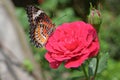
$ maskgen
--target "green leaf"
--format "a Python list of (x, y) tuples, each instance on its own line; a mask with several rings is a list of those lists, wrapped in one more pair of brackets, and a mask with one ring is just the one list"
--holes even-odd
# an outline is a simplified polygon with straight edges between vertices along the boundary
[[(99, 73), (104, 70), (107, 66), (107, 61), (109, 57), (109, 54), (107, 53), (103, 54), (103, 52), (101, 57), (100, 55), (99, 61), (97, 73)], [(96, 68), (97, 58), (92, 58), (89, 64), (89, 67), (88, 72), (91, 77), (94, 73)], [(101, 53), (100, 52), (100, 54), (101, 54)]]
[(89, 64), (88, 71), (89, 75), (92, 76), (94, 74), (96, 66), (96, 61), (97, 63), (96, 58), (92, 58)]
[(98, 70), (97, 73), (99, 73), (104, 70), (107, 66), (107, 62), (109, 57), (108, 51), (107, 53), (103, 54), (100, 59), (99, 62)]

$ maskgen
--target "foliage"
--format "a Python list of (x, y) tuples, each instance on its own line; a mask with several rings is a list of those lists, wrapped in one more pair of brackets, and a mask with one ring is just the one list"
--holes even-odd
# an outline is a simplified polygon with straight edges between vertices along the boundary
[(25, 61), (24, 59), (23, 66), (28, 72), (32, 72), (34, 68), (33, 67), (32, 63), (28, 60), (26, 59)]
[[(120, 36), (119, 38), (120, 32), (119, 33), (120, 27), (120, 16), (117, 11), (111, 13), (108, 8), (103, 8), (102, 13), (101, 12), (103, 18), (100, 32), (99, 36), (101, 45), (101, 53), (99, 54), (103, 55), (100, 60), (100, 62), (99, 64), (103, 67), (104, 65), (105, 70), (100, 74), (97, 76), (97, 80), (106, 80), (104, 79), (111, 80), (120, 80), (119, 71), (120, 73), (120, 62), (119, 64), (120, 56), (119, 58), (120, 54)], [(28, 42), (32, 48), (34, 55), (36, 59), (41, 65), (44, 71), (46, 71), (49, 76), (50, 76), (55, 80), (77, 80), (77, 79), (80, 75), (83, 76), (83, 73), (78, 71), (79, 70), (70, 70), (72, 69), (67, 70), (62, 66), (60, 66), (60, 68), (56, 70), (53, 70), (49, 68), (48, 62), (44, 59), (45, 49), (42, 48), (40, 49), (33, 47), (29, 41), (29, 34), (28, 36), (29, 29), (29, 25), (27, 16), (25, 10), (25, 8), (16, 8), (16, 14), (22, 25), (24, 30), (25, 30), (26, 34), (26, 35)], [(77, 16), (75, 12), (73, 7), (69, 5), (70, 1), (68, 0), (45, 0), (43, 4), (39, 6), (42, 9), (52, 18), (53, 22), (57, 25), (61, 24), (65, 22), (69, 22), (79, 20), (81, 20), (80, 16)], [(108, 54), (104, 54), (108, 52), (109, 52), (110, 56), (109, 60), (107, 65), (108, 65), (106, 69), (106, 58), (108, 58)], [(92, 62), (92, 64), (96, 62), (94, 58), (91, 60), (90, 65)], [(24, 63), (30, 65), (29, 62), (26, 62)], [(93, 69), (92, 71), (90, 67), (90, 71), (94, 72), (94, 70)], [(116, 4), (116, 6), (119, 6), (119, 4)], [(106, 7), (106, 5), (103, 5), (103, 7)], [(114, 14), (118, 13), (117, 14), (117, 15)], [(32, 69), (31, 67), (30, 71)], [(100, 70), (99, 70), (100, 72), (102, 71)], [(92, 67), (94, 67), (93, 65)], [(91, 73), (90, 75), (92, 75)], [(60, 6), (62, 7), (59, 7)], [(29, 71), (29, 68), (28, 69)]]
[[(107, 53), (103, 54), (104, 53), (99, 53), (103, 55), (100, 56), (99, 59), (98, 69), (97, 73), (99, 73), (108, 66), (106, 66), (107, 64), (107, 62), (109, 54)], [(96, 58), (92, 58), (92, 60), (90, 62), (89, 67), (89, 71), (92, 71), (88, 73), (90, 73), (90, 75), (93, 75), (95, 71), (96, 66), (96, 62), (97, 62)]]
[(102, 74), (99, 74), (97, 80), (107, 80), (105, 79), (110, 80), (120, 80), (120, 75), (119, 77), (120, 68), (119, 70), (120, 66), (120, 62), (116, 62), (115, 60), (111, 59), (108, 60), (108, 65), (106, 69), (106, 70), (103, 71)]

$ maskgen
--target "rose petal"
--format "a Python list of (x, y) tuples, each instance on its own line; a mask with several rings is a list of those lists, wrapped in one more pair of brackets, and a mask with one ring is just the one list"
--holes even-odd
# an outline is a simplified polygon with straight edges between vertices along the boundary
[(50, 65), (51, 68), (57, 69), (62, 62), (55, 61), (57, 62), (51, 62)]
[(88, 54), (84, 55), (83, 55), (76, 57), (79, 59), (72, 59), (65, 63), (65, 67), (68, 68), (76, 68), (80, 66), (81, 66), (82, 63), (88, 58)]
[(55, 62), (55, 60), (51, 57), (51, 53), (46, 52), (48, 53), (45, 54), (46, 61), (47, 59), (51, 64), (51, 62)]
[(61, 63), (64, 62), (65, 62), (65, 67), (68, 68), (72, 68), (72, 67), (76, 68), (80, 66), (86, 59), (96, 56), (98, 52), (100, 47), (99, 48), (99, 43), (97, 35), (97, 33), (93, 27), (91, 27), (93, 26), (82, 21), (77, 21), (75, 22), (67, 23), (61, 24), (63, 25), (58, 26), (54, 33), (50, 36), (46, 44), (46, 46), (45, 46), (48, 52), (46, 53), (45, 57), (48, 61), (49, 62), (51, 67), (54, 68), (58, 68)]

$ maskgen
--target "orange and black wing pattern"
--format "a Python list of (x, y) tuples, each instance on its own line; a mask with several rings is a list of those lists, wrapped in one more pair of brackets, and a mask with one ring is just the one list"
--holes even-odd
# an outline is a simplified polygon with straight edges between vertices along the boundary
[(43, 11), (38, 8), (34, 6), (30, 5), (31, 6), (27, 6), (27, 8), (26, 8), (30, 24), (30, 30), (29, 34), (30, 32), (30, 37), (31, 41), (35, 46), (39, 48), (44, 46), (46, 43), (49, 37), (55, 29), (55, 25), (53, 24), (52, 23), (51, 19), (43, 12), (45, 11)]

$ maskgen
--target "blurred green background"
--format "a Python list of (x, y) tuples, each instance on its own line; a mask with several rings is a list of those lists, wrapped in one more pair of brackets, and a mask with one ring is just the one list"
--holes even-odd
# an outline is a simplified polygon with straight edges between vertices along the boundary
[[(120, 32), (120, 4), (119, 6), (120, 0), (101, 0), (100, 3), (100, 8), (102, 19), (102, 24), (100, 30), (99, 35), (101, 46), (101, 51), (103, 54), (107, 52), (108, 52), (110, 56), (107, 63), (107, 67), (99, 74), (97, 75), (97, 79), (95, 80), (120, 80), (120, 36), (119, 38)], [(40, 0), (43, 1), (36, 5), (43, 10), (49, 15), (53, 22), (54, 23), (57, 25), (59, 25), (66, 22), (71, 22), (73, 21), (82, 20), (86, 21), (86, 17), (89, 13), (89, 1), (93, 1), (92, 2), (97, 9), (98, 7), (98, 0)], [(23, 27), (24, 31), (25, 31), (27, 40), (33, 51), (35, 59), (40, 63), (43, 69), (43, 70), (47, 75), (47, 76), (51, 78), (51, 77), (55, 80), (81, 80), (77, 77), (81, 76), (79, 75), (83, 76), (83, 73), (81, 72), (76, 71), (78, 70), (65, 69), (64, 66), (60, 66), (59, 69), (55, 70), (51, 69), (49, 66), (48, 62), (44, 59), (44, 55), (46, 52), (46, 50), (42, 48), (36, 48), (28, 41), (30, 41), (29, 34), (29, 24), (26, 12), (24, 7), (16, 7), (16, 14), (19, 20)]]

